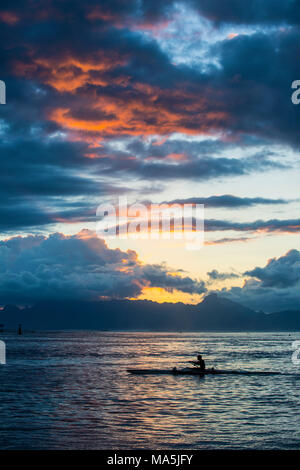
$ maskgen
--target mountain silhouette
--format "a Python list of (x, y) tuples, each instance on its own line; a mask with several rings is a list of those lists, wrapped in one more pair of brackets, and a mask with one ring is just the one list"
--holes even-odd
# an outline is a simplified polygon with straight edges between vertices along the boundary
[(0, 323), (4, 324), (6, 329), (15, 328), (20, 322), (25, 329), (81, 329), (132, 330), (211, 331), (285, 331), (300, 330), (300, 312), (290, 311), (268, 314), (261, 312), (256, 312), (242, 305), (215, 294), (210, 294), (200, 303), (196, 305), (188, 305), (181, 303), (158, 303), (146, 300), (114, 300), (93, 302), (79, 301), (43, 301), (22, 309), (12, 305), (6, 305), (0, 313)]

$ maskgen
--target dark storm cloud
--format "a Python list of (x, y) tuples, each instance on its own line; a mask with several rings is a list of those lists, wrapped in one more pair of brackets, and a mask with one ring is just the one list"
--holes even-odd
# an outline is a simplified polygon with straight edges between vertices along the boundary
[(2, 16), (3, 21), (10, 25), (15, 25), (20, 19), (24, 22), (40, 21), (41, 17), (48, 20), (54, 19), (58, 22), (64, 21), (65, 16), (71, 21), (106, 23), (111, 22), (117, 24), (123, 24), (145, 22), (149, 23), (158, 21), (167, 16), (174, 3), (174, 0), (167, 0), (164, 2), (157, 0), (101, 0), (90, 0), (83, 2), (80, 0), (43, 0), (43, 12), (41, 15), (41, 8), (39, 2), (32, 2), (24, 0), (11, 2), (4, 0), (0, 3), (4, 13)]
[[(84, 222), (94, 220), (96, 209), (102, 197), (131, 191), (130, 178), (165, 180), (188, 178), (201, 180), (216, 177), (246, 174), (264, 168), (283, 167), (277, 162), (269, 159), (270, 152), (242, 160), (226, 158), (210, 158), (209, 154), (221, 152), (229, 147), (221, 143), (208, 141), (197, 143), (185, 141), (168, 142), (160, 146), (143, 144), (137, 139), (127, 139), (125, 143), (126, 151), (120, 152), (111, 147), (109, 141), (104, 142), (102, 148), (91, 148), (85, 141), (71, 142), (58, 138), (59, 128), (51, 122), (41, 120), (38, 111), (40, 106), (45, 107), (52, 94), (47, 87), (37, 89), (35, 84), (24, 81), (12, 80), (12, 87), (18, 92), (13, 101), (4, 108), (0, 125), (2, 132), (2, 140), (0, 144), (1, 159), (0, 190), (1, 199), (0, 210), (0, 230), (4, 232), (47, 225), (59, 222), (79, 221)], [(128, 179), (127, 188), (113, 180), (125, 174)], [(174, 166), (177, 156), (183, 154), (184, 159)], [(15, 107), (17, 97), (23, 102), (22, 107)], [(86, 158), (93, 153), (96, 158)]]
[[(99, 167), (103, 166), (103, 172), (116, 174), (120, 172), (138, 176), (143, 179), (152, 178), (165, 180), (174, 179), (190, 179), (201, 180), (209, 178), (228, 177), (236, 175), (244, 175), (258, 171), (288, 168), (288, 165), (279, 160), (270, 149), (262, 147), (261, 151), (252, 148), (259, 144), (243, 138), (237, 150), (243, 155), (245, 148), (250, 154), (241, 158), (233, 158), (223, 155), (237, 149), (236, 144), (213, 139), (205, 139), (199, 142), (186, 139), (173, 139), (161, 142), (153, 141), (148, 142), (137, 138), (122, 138), (115, 141), (105, 140), (101, 148), (95, 150), (95, 154), (99, 159)], [(223, 195), (223, 202), (234, 205), (242, 205), (242, 202), (234, 199), (226, 201)], [(251, 199), (244, 198), (244, 206), (251, 204)], [(220, 199), (214, 203), (223, 203)], [(211, 200), (212, 205), (215, 201)], [(259, 203), (259, 197), (256, 202)]]
[(269, 260), (265, 267), (257, 267), (244, 273), (244, 275), (253, 278), (246, 281), (243, 287), (234, 287), (228, 290), (223, 289), (223, 293), (231, 299), (238, 301), (247, 305), (251, 308), (260, 309), (264, 309), (270, 312), (279, 311), (283, 309), (288, 309), (299, 310), (300, 302), (300, 252), (297, 250), (291, 250), (284, 255), (278, 258), (274, 258)]
[[(157, 133), (165, 135), (175, 132), (183, 132), (195, 134), (219, 130), (232, 133), (238, 136), (242, 133), (261, 137), (275, 142), (299, 145), (299, 132), (300, 120), (298, 108), (291, 103), (291, 84), (300, 74), (299, 62), (295, 59), (300, 38), (298, 29), (283, 33), (246, 35), (221, 42), (212, 53), (219, 57), (221, 68), (205, 75), (191, 68), (175, 66), (170, 63), (168, 58), (157, 50), (157, 46), (138, 43), (139, 39), (135, 38), (136, 42), (128, 45), (129, 60), (114, 71), (107, 72), (106, 82), (115, 81), (115, 75), (130, 77), (130, 81), (122, 85), (117, 84), (104, 86), (93, 85), (77, 91), (90, 103), (96, 92), (100, 107), (111, 109), (114, 116), (104, 132), (111, 134), (127, 134), (136, 135)], [(72, 108), (59, 119), (55, 121), (72, 129)], [(83, 103), (81, 110), (83, 117), (85, 105)], [(83, 122), (82, 129), (86, 128)]]
[[(168, 16), (175, 2), (174, 0), (166, 0), (162, 2), (158, 0), (117, 0), (90, 0), (86, 2), (79, 0), (62, 1), (54, 0), (44, 0), (43, 4), (45, 17), (61, 19), (61, 9), (71, 19), (80, 18), (82, 22), (86, 17), (92, 21), (112, 21), (117, 22), (121, 20), (156, 22), (160, 21)], [(182, 0), (180, 4), (193, 7), (204, 16), (219, 23), (239, 23), (246, 24), (283, 23), (296, 24), (300, 22), (299, 5), (297, 0), (228, 0), (224, 1), (216, 0)], [(30, 2), (17, 1), (13, 3), (3, 0), (1, 4), (4, 11), (11, 11), (23, 18), (35, 17), (39, 18), (39, 4), (30, 3), (30, 11), (26, 12), (24, 6)], [(15, 24), (13, 20), (7, 24)]]
[(103, 173), (108, 174), (112, 172), (115, 174), (119, 172), (138, 176), (144, 179), (154, 179), (165, 180), (180, 179), (205, 180), (214, 178), (245, 175), (258, 171), (276, 169), (283, 169), (287, 167), (281, 163), (267, 158), (258, 158), (254, 155), (243, 159), (219, 157), (214, 158), (202, 156), (197, 158), (177, 159), (174, 155), (169, 159), (162, 159), (159, 161), (150, 159), (141, 159), (135, 158), (127, 153), (115, 151), (107, 155), (101, 159), (101, 163), (104, 167)]
[(200, 197), (196, 197), (184, 199), (177, 199), (163, 203), (172, 204), (203, 204), (207, 208), (226, 208), (237, 209), (256, 206), (257, 205), (276, 205), (287, 204), (288, 201), (281, 199), (272, 199), (257, 197), (252, 198), (246, 197), (239, 197), (232, 195), (219, 195), (221, 196)]
[(208, 219), (204, 221), (205, 230), (210, 232), (213, 231), (229, 231), (254, 232), (277, 233), (289, 233), (291, 234), (300, 232), (300, 219), (293, 219), (281, 220), (275, 219), (263, 221), (264, 220), (260, 220), (249, 222), (242, 222), (242, 223), (230, 221), (220, 220)]
[(249, 276), (260, 280), (262, 287), (271, 287), (284, 288), (296, 285), (300, 280), (300, 251), (293, 249), (280, 258), (274, 258), (268, 261), (268, 264), (263, 268), (257, 267), (244, 273), (245, 276)]
[(235, 243), (241, 243), (239, 242), (245, 243), (254, 239), (250, 237), (240, 237), (236, 238), (224, 237), (226, 238), (212, 240), (210, 241), (206, 241), (205, 244), (209, 246), (226, 244)]
[(239, 278), (240, 276), (240, 275), (233, 273), (222, 273), (215, 269), (207, 273), (208, 277), (213, 281), (220, 280), (224, 280), (228, 279)]
[[(175, 66), (156, 41), (149, 40), (129, 28), (115, 27), (113, 22), (108, 20), (95, 24), (82, 14), (77, 14), (82, 8), (78, 2), (47, 2), (50, 15), (37, 16), (36, 24), (29, 29), (22, 17), (15, 25), (4, 25), (2, 48), (2, 61), (9, 72), (47, 85), (56, 91), (55, 102), (49, 101), (48, 117), (59, 126), (74, 130), (74, 121), (79, 120), (82, 132), (95, 132), (106, 136), (122, 134), (139, 135), (155, 133), (167, 134), (178, 131), (194, 133), (222, 130), (227, 132), (256, 134), (271, 140), (299, 144), (299, 114), (290, 99), (290, 84), (300, 73), (299, 63), (296, 59), (300, 32), (296, 29), (240, 36), (231, 40), (226, 39), (212, 49), (209, 54), (219, 60), (220, 68), (211, 67), (210, 72), (202, 73), (193, 67)], [(153, 18), (157, 16), (156, 3), (141, 3), (139, 8), (135, 2), (128, 4), (131, 14), (153, 9)], [(89, 124), (92, 116), (98, 116), (99, 131), (90, 129)], [(87, 2), (83, 9), (94, 8), (97, 4)], [(213, 5), (213, 10), (224, 9), (219, 2)], [(50, 113), (53, 107), (58, 108), (59, 112)], [(117, 11), (117, 5), (111, 4), (112, 10)], [(101, 6), (107, 10), (108, 3)], [(208, 2), (201, 5), (206, 9)], [(247, 12), (250, 8), (242, 7)]]
[(299, 2), (296, 0), (281, 1), (283, 0), (228, 0), (224, 1), (216, 0), (191, 0), (191, 4), (203, 15), (214, 21), (222, 23), (259, 24), (273, 24), (279, 23), (300, 24), (300, 13)]
[(0, 242), (0, 303), (4, 304), (12, 302), (21, 304), (35, 302), (39, 300), (66, 299), (97, 300), (104, 297), (115, 298), (137, 297), (145, 287), (161, 287), (171, 292), (175, 290), (190, 293), (201, 293), (205, 291), (204, 283), (187, 277), (175, 275), (164, 265), (142, 265), (139, 261), (135, 252), (130, 250), (126, 252), (116, 249), (109, 249), (103, 240), (99, 239), (91, 232), (85, 230), (73, 236), (67, 236), (57, 233), (48, 237), (40, 236), (16, 237)]
[(224, 98), (227, 103), (226, 107), (232, 118), (231, 129), (240, 132), (250, 133), (276, 141), (298, 146), (299, 140), (300, 112), (291, 102), (291, 82), (300, 75), (300, 68), (299, 61), (295, 60), (300, 39), (299, 29), (293, 29), (289, 31), (266, 34), (258, 33), (251, 35), (241, 35), (231, 40), (227, 40), (220, 43), (220, 58), (224, 83)]
[(37, 231), (37, 227), (41, 229), (58, 223), (63, 224), (79, 222), (87, 223), (96, 221), (95, 211), (96, 213), (97, 203), (85, 202), (80, 200), (75, 202), (60, 199), (60, 200), (42, 197), (38, 200), (20, 195), (20, 198), (6, 198), (0, 205), (0, 230), (2, 235), (5, 234), (17, 233), (23, 230), (28, 231)]
[(66, 142), (41, 141), (24, 137), (9, 139), (9, 131), (6, 136), (9, 140), (0, 142), (1, 164), (0, 183), (0, 231), (5, 232), (47, 225), (59, 222), (84, 221), (95, 220), (96, 208), (103, 198), (126, 192), (130, 192), (130, 188), (113, 184), (89, 173), (86, 169), (89, 159), (83, 156), (88, 150), (86, 144)]
[[(300, 219), (278, 220), (279, 219), (267, 220), (259, 220), (251, 222), (241, 222), (216, 219), (204, 219), (204, 228), (205, 232), (248, 232), (249, 237), (247, 236), (241, 236), (237, 238), (229, 237), (215, 240), (211, 240), (204, 242), (207, 245), (223, 244), (237, 242), (245, 242), (253, 240), (253, 235), (258, 234), (296, 234), (300, 232)], [(129, 233), (136, 233), (136, 226), (130, 226), (130, 222), (126, 222), (119, 225), (118, 223), (110, 229), (115, 229), (115, 233), (119, 234), (119, 231), (121, 227)], [(183, 222), (182, 217), (171, 217), (171, 229), (174, 225), (179, 227)], [(185, 222), (186, 229), (196, 229), (197, 225), (194, 217), (189, 228)], [(145, 218), (144, 223), (145, 228), (143, 230), (147, 231), (150, 227), (149, 220)], [(169, 208), (161, 206), (161, 214), (165, 213), (165, 215)], [(203, 220), (197, 222), (199, 227)], [(160, 230), (162, 230), (162, 225), (160, 221)]]
[[(29, 29), (21, 18), (14, 26), (6, 25), (2, 43), (2, 61), (9, 72), (42, 83), (57, 91), (54, 102), (49, 102), (48, 117), (58, 125), (71, 130), (75, 129), (74, 120), (80, 121), (81, 132), (96, 133), (108, 136), (121, 134), (138, 135), (160, 133), (166, 135), (176, 131), (195, 133), (219, 130), (226, 132), (255, 134), (271, 140), (299, 144), (299, 112), (290, 100), (290, 85), (300, 74), (299, 64), (296, 59), (300, 32), (295, 28), (239, 36), (230, 40), (226, 39), (212, 48), (209, 54), (220, 62), (220, 68), (211, 67), (209, 72), (202, 73), (196, 68), (173, 64), (172, 60), (161, 50), (157, 41), (153, 41), (127, 28), (117, 27), (106, 17), (105, 22), (93, 23), (84, 15), (75, 14), (82, 7), (76, 2), (48, 2), (50, 14)], [(89, 124), (92, 116), (97, 116), (99, 131), (90, 129)], [(150, 3), (137, 11), (151, 10)], [(156, 15), (156, 4), (152, 4), (154, 19)], [(95, 7), (94, 3), (87, 3), (84, 8)], [(54, 106), (58, 112), (50, 113)]]
[[(26, 142), (22, 141), (18, 144), (0, 145), (1, 151), (3, 158), (1, 163), (2, 175), (2, 184), (0, 189), (0, 193), (6, 191), (15, 196), (22, 194), (30, 196), (38, 195), (51, 196), (59, 195), (64, 196), (70, 196), (84, 194), (97, 194), (99, 187), (96, 181), (80, 176), (76, 172), (76, 163), (72, 168), (70, 160), (72, 156), (76, 161), (76, 153), (80, 159), (78, 146), (67, 143), (52, 143), (42, 144), (35, 142)], [(61, 163), (60, 165), (57, 158), (61, 158)], [(69, 159), (69, 165), (66, 164)]]
[[(300, 64), (296, 59), (300, 40), (299, 31), (296, 27), (272, 30), (225, 40), (213, 45), (208, 54), (219, 61), (219, 67), (211, 66), (205, 73), (191, 66), (177, 65), (160, 47), (159, 42), (145, 37), (140, 28), (143, 23), (150, 25), (171, 17), (171, 2), (101, 2), (48, 1), (43, 4), (28, 2), (0, 3), (0, 48), (1, 78), (7, 81), (8, 104), (1, 108), (1, 185), (0, 192), (3, 202), (0, 207), (1, 230), (47, 224), (59, 219), (84, 220), (86, 211), (83, 201), (71, 198), (91, 198), (118, 191), (109, 178), (126, 177), (131, 181), (135, 179), (167, 181), (174, 179), (205, 180), (209, 178), (233, 177), (274, 168), (283, 168), (284, 154), (279, 162), (271, 159), (268, 152), (243, 158), (233, 158), (221, 155), (226, 145), (220, 140), (200, 142), (165, 142), (162, 146), (144, 145), (144, 136), (156, 134), (167, 136), (175, 132), (192, 135), (219, 133), (230, 137), (232, 146), (258, 140), (265, 143), (283, 143), (297, 147), (299, 143), (300, 114), (290, 99), (290, 83), (300, 76)], [(281, 6), (276, 1), (271, 12), (269, 2), (264, 2), (264, 6), (257, 10), (259, 16), (274, 22), (278, 16), (294, 24), (297, 19), (295, 1)], [(203, 2), (195, 4), (201, 13), (220, 21), (235, 10), (238, 23), (241, 10), (226, 9), (222, 2)], [(245, 198), (238, 201), (207, 200), (208, 204), (226, 204), (231, 207), (246, 207), (258, 203), (268, 204), (267, 200)], [(108, 147), (108, 143), (130, 136), (135, 137), (123, 151)], [(242, 8), (248, 18), (254, 17), (255, 2), (250, 2), (249, 8)], [(255, 230), (255, 223), (238, 225), (238, 230)], [(75, 142), (57, 142), (58, 133)], [(59, 206), (63, 198), (66, 202), (65, 208)], [(101, 140), (102, 148), (94, 146)], [(298, 230), (290, 224), (289, 231)]]
[(130, 253), (123, 253), (119, 250), (109, 250), (102, 241), (90, 237), (88, 241), (83, 234), (78, 237), (68, 237), (58, 234), (53, 234), (49, 238), (43, 237), (16, 238), (0, 243), (1, 271), (1, 281), (0, 298), (2, 303), (11, 302), (15, 297), (15, 302), (32, 302), (36, 300), (57, 298), (66, 299), (78, 298), (89, 300), (108, 295), (134, 295), (139, 292), (139, 288), (123, 273), (117, 271), (118, 266), (135, 261), (135, 256)]
[(146, 278), (151, 284), (151, 286), (156, 286), (161, 287), (168, 291), (172, 292), (174, 289), (191, 294), (201, 294), (207, 291), (206, 290), (205, 283), (202, 281), (196, 281), (189, 277), (183, 277), (176, 275), (170, 274), (162, 269), (162, 265), (146, 265), (143, 269), (143, 274)]

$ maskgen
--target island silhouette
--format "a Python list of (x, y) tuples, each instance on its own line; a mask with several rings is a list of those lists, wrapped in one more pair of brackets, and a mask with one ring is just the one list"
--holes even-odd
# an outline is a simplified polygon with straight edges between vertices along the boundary
[(30, 307), (21, 308), (13, 305), (6, 305), (0, 313), (0, 322), (4, 324), (6, 328), (15, 328), (16, 325), (21, 324), (27, 329), (53, 330), (66, 329), (124, 330), (177, 331), (300, 331), (300, 311), (286, 311), (270, 313), (258, 312), (216, 294), (210, 294), (200, 303), (196, 305), (189, 305), (181, 303), (158, 303), (146, 300), (111, 300), (92, 302), (55, 300), (38, 302)]

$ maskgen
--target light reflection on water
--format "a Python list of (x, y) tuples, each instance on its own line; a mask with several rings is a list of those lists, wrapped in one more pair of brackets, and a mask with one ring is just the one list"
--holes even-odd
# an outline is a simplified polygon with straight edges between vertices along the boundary
[[(300, 448), (300, 431), (299, 392), (300, 366), (291, 364), (292, 341), (300, 339), (300, 334), (274, 333), (180, 333), (86, 332), (51, 332), (28, 334), (21, 337), (1, 335), (7, 344), (7, 366), (0, 366), (0, 445), (1, 449), (170, 449), (212, 449), (223, 448), (285, 449)], [(208, 366), (230, 369), (288, 372), (293, 375), (255, 376), (207, 376), (203, 378), (188, 376), (131, 376), (126, 371), (127, 367), (164, 368), (185, 365), (185, 361), (191, 360), (199, 351), (204, 353)]]

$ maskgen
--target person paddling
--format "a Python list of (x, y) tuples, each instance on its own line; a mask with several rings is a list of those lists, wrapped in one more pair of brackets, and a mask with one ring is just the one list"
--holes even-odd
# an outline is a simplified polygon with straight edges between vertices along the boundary
[(203, 358), (202, 359), (202, 355), (197, 355), (197, 361), (194, 362), (194, 365), (198, 367), (202, 370), (205, 370), (205, 362)]

